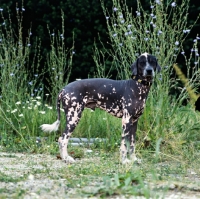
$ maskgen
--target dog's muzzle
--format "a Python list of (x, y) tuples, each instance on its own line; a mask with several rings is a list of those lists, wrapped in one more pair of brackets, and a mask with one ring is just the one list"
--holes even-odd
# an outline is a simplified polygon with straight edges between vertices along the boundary
[(151, 68), (146, 68), (144, 72), (144, 76), (148, 77), (147, 76), (153, 77), (154, 75), (154, 70)]
[(153, 70), (151, 69), (147, 69), (146, 72), (147, 76), (152, 76)]

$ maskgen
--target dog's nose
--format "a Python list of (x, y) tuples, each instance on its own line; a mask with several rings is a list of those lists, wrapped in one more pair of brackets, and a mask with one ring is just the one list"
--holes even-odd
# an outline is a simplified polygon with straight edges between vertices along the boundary
[(147, 75), (152, 75), (152, 69), (146, 69)]

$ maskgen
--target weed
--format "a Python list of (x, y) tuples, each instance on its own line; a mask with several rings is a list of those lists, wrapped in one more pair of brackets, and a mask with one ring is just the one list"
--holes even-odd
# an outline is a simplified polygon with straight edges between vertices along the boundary
[[(1, 121), (0, 130), (1, 132), (0, 137), (1, 145), (8, 147), (18, 145), (17, 147), (35, 151), (37, 143), (32, 142), (31, 137), (41, 136), (39, 128), (43, 120), (41, 116), (45, 114), (46, 115), (45, 120), (50, 120), (53, 116), (51, 108), (53, 107), (44, 103), (44, 97), (49, 102), (48, 94), (45, 95), (44, 90), (44, 85), (41, 84), (44, 74), (50, 73), (48, 81), (55, 89), (51, 90), (50, 95), (51, 96), (56, 96), (59, 86), (59, 89), (68, 82), (69, 77), (72, 65), (73, 49), (66, 49), (64, 43), (64, 26), (62, 26), (61, 36), (56, 34), (50, 35), (51, 39), (51, 50), (47, 62), (47, 68), (40, 69), (39, 67), (41, 59), (40, 52), (41, 45), (39, 41), (35, 46), (31, 46), (31, 30), (28, 30), (28, 36), (26, 41), (24, 43), (22, 33), (23, 13), (16, 8), (16, 15), (18, 23), (18, 34), (17, 36), (12, 27), (13, 25), (11, 19), (5, 19), (1, 11), (1, 17), (3, 21), (6, 21), (5, 25), (0, 27), (1, 41), (0, 66), (0, 84), (2, 85), (0, 89), (0, 117)], [(32, 49), (34, 52), (33, 59), (31, 63), (30, 56)], [(26, 68), (32, 68), (34, 71), (28, 73)], [(62, 12), (62, 24), (64, 24), (64, 17)], [(53, 97), (53, 102), (56, 99)], [(67, 72), (67, 79), (65, 75)], [(55, 84), (56, 81), (57, 87)]]
[(15, 182), (15, 183), (20, 181), (24, 179), (26, 177), (14, 178), (1, 172), (0, 173), (0, 182)]
[(70, 155), (71, 156), (75, 158), (83, 158), (84, 156), (84, 150), (80, 147), (73, 147), (75, 148), (70, 147), (68, 152)]

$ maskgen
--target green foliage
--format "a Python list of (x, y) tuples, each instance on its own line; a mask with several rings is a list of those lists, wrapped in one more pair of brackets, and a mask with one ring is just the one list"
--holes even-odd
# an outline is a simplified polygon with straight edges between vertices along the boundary
[[(71, 81), (77, 78), (86, 78), (93, 75), (96, 71), (95, 64), (92, 58), (93, 52), (93, 45), (95, 41), (99, 50), (104, 50), (101, 45), (98, 39), (100, 37), (106, 48), (110, 48), (110, 40), (107, 35), (106, 20), (103, 14), (100, 1), (93, 0), (87, 1), (76, 0), (76, 2), (73, 0), (47, 1), (49, 0), (25, 0), (27, 1), (19, 0), (17, 6), (20, 12), (24, 8), (23, 12), (24, 16), (22, 33), (24, 41), (28, 35), (27, 32), (31, 24), (32, 30), (31, 44), (37, 46), (37, 38), (40, 38), (42, 45), (41, 54), (42, 58), (40, 66), (41, 70), (44, 66), (44, 61), (51, 48), (50, 46), (51, 40), (48, 36), (48, 31), (46, 27), (47, 26), (57, 34), (57, 31), (62, 29), (60, 14), (61, 16), (61, 9), (64, 13), (65, 23), (65, 44), (66, 48), (71, 48), (71, 47), (75, 41), (75, 58), (73, 61), (72, 73), (69, 80)], [(4, 10), (1, 12), (6, 13), (9, 8), (13, 23), (13, 27), (15, 27), (15, 33), (17, 31), (16, 8), (16, 2), (12, 0), (1, 0), (0, 8)], [(197, 1), (191, 0), (188, 11), (189, 15), (187, 20), (189, 24), (194, 24), (196, 17), (199, 13), (199, 2)], [(198, 21), (194, 28), (194, 30), (190, 32), (190, 38), (187, 39), (187, 43), (184, 46), (186, 53), (190, 52), (190, 43), (197, 34), (200, 22)], [(132, 14), (134, 15), (137, 8), (137, 1), (127, 0), (126, 3), (130, 11), (132, 8)], [(142, 0), (141, 3), (146, 12), (149, 13), (150, 9), (148, 0)], [(109, 12), (113, 9), (113, 2), (103, 0), (104, 3)], [(111, 57), (105, 57), (107, 60), (106, 67), (108, 72), (110, 70), (112, 59)], [(111, 76), (115, 79), (116, 72), (113, 66)], [(31, 69), (27, 67), (27, 70), (31, 73)], [(166, 36), (170, 37), (171, 33)], [(183, 60), (180, 57), (179, 61)]]
[(112, 50), (108, 49), (107, 52), (109, 54), (113, 57), (113, 63), (118, 71), (118, 77), (121, 79), (126, 79), (130, 77), (129, 67), (132, 63), (141, 53), (146, 52), (150, 53), (154, 55), (158, 58), (158, 62), (164, 66), (170, 66), (167, 70), (163, 68), (166, 76), (169, 75), (170, 70), (172, 65), (176, 60), (178, 55), (181, 50), (182, 44), (189, 32), (184, 33), (183, 30), (190, 30), (192, 26), (187, 27), (188, 0), (183, 1), (181, 5), (173, 7), (171, 5), (172, 1), (166, 4), (162, 3), (153, 3), (148, 6), (152, 6), (151, 13), (145, 11), (139, 1), (137, 8), (136, 15), (134, 18), (134, 14), (124, 2), (122, 7), (122, 2), (115, 0), (117, 1), (113, 1), (113, 8), (112, 13), (108, 12), (102, 1), (103, 12), (107, 18), (107, 25), (110, 38), (111, 42), (111, 46)]
[(57, 36), (54, 32), (52, 34), (49, 29), (49, 36), (51, 39), (51, 50), (48, 55), (47, 60), (47, 65), (49, 77), (49, 87), (47, 88), (50, 94), (52, 95), (53, 101), (54, 102), (56, 101), (58, 92), (60, 91), (62, 87), (68, 83), (70, 75), (71, 75), (72, 64), (72, 60), (74, 52), (74, 43), (71, 49), (66, 49), (64, 40), (65, 38), (64, 16), (64, 15), (63, 11), (61, 16), (62, 20), (62, 29), (61, 34), (59, 31)]
[[(107, 57), (107, 55), (113, 58), (113, 67), (118, 69), (118, 79), (128, 79), (130, 76), (129, 66), (134, 62), (141, 53), (147, 52), (156, 56), (160, 65), (162, 66), (162, 70), (161, 74), (157, 74), (150, 92), (144, 112), (139, 121), (137, 134), (139, 141), (138, 145), (139, 149), (148, 147), (154, 150), (159, 154), (160, 152), (181, 153), (181, 149), (186, 145), (199, 140), (198, 131), (200, 129), (199, 122), (199, 116), (190, 105), (182, 107), (183, 101), (188, 99), (187, 89), (180, 85), (180, 79), (174, 75), (173, 65), (177, 60), (178, 55), (181, 55), (184, 59), (188, 77), (191, 77), (189, 84), (194, 91), (199, 87), (199, 56), (197, 47), (199, 38), (198, 35), (194, 41), (191, 53), (188, 58), (183, 51), (183, 44), (187, 36), (194, 24), (188, 26), (187, 15), (189, 7), (189, 1), (185, 0), (179, 5), (171, 1), (166, 3), (159, 1), (154, 3), (150, 3), (151, 9), (150, 13), (144, 10), (140, 2), (138, 2), (137, 10), (135, 16), (125, 3), (117, 0), (113, 0), (113, 8), (112, 12), (108, 12), (102, 1), (103, 10), (107, 20), (107, 25), (111, 43), (112, 50), (106, 49), (102, 51), (95, 50), (94, 60), (96, 61), (98, 74), (101, 76), (105, 74), (106, 64), (106, 60), (102, 63), (101, 57)], [(179, 96), (173, 96), (169, 94), (174, 88), (179, 89)], [(193, 67), (191, 72), (191, 66)]]
[(71, 156), (74, 158), (83, 158), (84, 156), (84, 151), (81, 147), (78, 147), (74, 148), (69, 148), (68, 152), (70, 155)]
[[(68, 82), (72, 64), (72, 50), (66, 50), (63, 41), (56, 34), (51, 37), (52, 41), (51, 46), (50, 57), (47, 61), (48, 71), (38, 69), (41, 60), (40, 51), (40, 42), (34, 51), (35, 53), (32, 61), (30, 61), (31, 47), (30, 41), (31, 35), (31, 30), (28, 30), (29, 36), (24, 44), (22, 34), (23, 13), (18, 11), (17, 10), (18, 31), (18, 35), (16, 35), (13, 29), (13, 24), (10, 18), (6, 19), (2, 13), (2, 20), (7, 22), (2, 26), (0, 26), (1, 41), (0, 52), (0, 82), (1, 86), (0, 91), (0, 140), (2, 145), (8, 148), (12, 148), (16, 151), (20, 151), (26, 149), (30, 151), (38, 151), (38, 145), (36, 141), (36, 136), (40, 136), (39, 126), (47, 120), (53, 117), (52, 107), (48, 104), (44, 104), (44, 97), (49, 101), (48, 96), (51, 95), (56, 97), (58, 91), (62, 86)], [(56, 87), (47, 94), (44, 93), (44, 86), (41, 81), (43, 77), (43, 75), (48, 72), (50, 73), (50, 77), (47, 81)], [(41, 116), (47, 112), (48, 117), (43, 120)], [(68, 73), (64, 82), (64, 73)], [(31, 68), (32, 72), (30, 74), (27, 68)], [(61, 32), (64, 38), (64, 31)], [(46, 150), (45, 147), (41, 150)]]
[(4, 173), (0, 172), (0, 182), (11, 182), (15, 183), (19, 181), (20, 181), (25, 178), (25, 176), (18, 179), (14, 178), (10, 177), (12, 176), (6, 175)]
[(149, 198), (150, 196), (150, 192), (149, 187), (145, 186), (142, 181), (144, 181), (142, 179), (141, 172), (134, 173), (130, 172), (128, 172), (124, 174), (114, 174), (113, 178), (108, 177), (104, 177), (103, 180), (103, 185), (99, 186), (99, 188), (93, 192), (89, 193), (95, 196), (99, 196), (103, 198), (116, 195), (124, 195), (129, 196), (127, 195), (138, 196), (144, 196), (145, 198)]
[(97, 109), (94, 111), (89, 110), (91, 109), (87, 109), (82, 113), (82, 117), (72, 136), (77, 137), (96, 138), (95, 145), (97, 147), (99, 147), (109, 151), (115, 149), (119, 145), (121, 133), (121, 119), (116, 118), (110, 115), (104, 111)]

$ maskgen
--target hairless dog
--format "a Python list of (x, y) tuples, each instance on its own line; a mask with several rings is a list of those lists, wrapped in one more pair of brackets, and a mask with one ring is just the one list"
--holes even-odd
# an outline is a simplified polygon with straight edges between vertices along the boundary
[(137, 58), (136, 62), (131, 65), (132, 77), (128, 80), (114, 80), (103, 78), (84, 79), (70, 83), (59, 92), (57, 102), (57, 108), (58, 116), (57, 121), (52, 124), (45, 124), (41, 125), (42, 131), (48, 132), (57, 131), (60, 123), (60, 103), (62, 100), (62, 104), (66, 117), (66, 128), (62, 135), (58, 140), (59, 144), (61, 158), (66, 162), (71, 163), (75, 161), (75, 160), (67, 154), (67, 147), (70, 137), (78, 123), (81, 117), (82, 112), (85, 107), (93, 109), (98, 108), (102, 109), (114, 116), (122, 119), (122, 134), (120, 152), (121, 162), (124, 164), (136, 160), (136, 157), (134, 152), (135, 148), (135, 137), (137, 128), (138, 118), (142, 115), (150, 88), (152, 84), (152, 81), (156, 71), (160, 72), (161, 68), (158, 63), (156, 58), (148, 53), (144, 53)]

